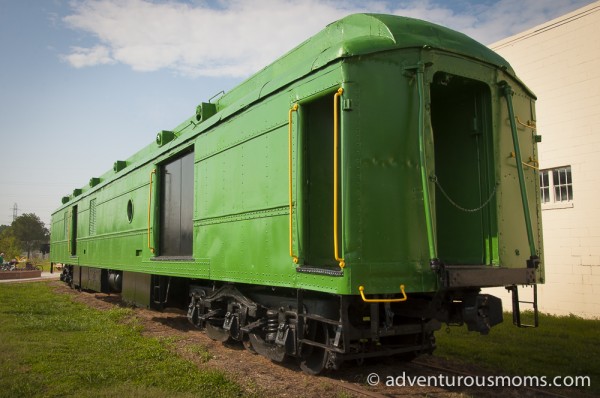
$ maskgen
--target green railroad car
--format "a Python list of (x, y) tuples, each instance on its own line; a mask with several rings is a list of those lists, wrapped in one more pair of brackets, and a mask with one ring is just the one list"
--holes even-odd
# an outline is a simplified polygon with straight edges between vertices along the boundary
[(442, 323), (463, 324), (483, 334), (503, 319), (500, 299), (480, 292), (484, 287), (505, 286), (513, 291), (513, 303), (518, 304), (517, 285), (544, 283), (537, 146), (535, 97), (503, 58), (463, 34), (423, 21), (390, 15), (356, 14), (333, 23), (214, 102), (200, 103), (194, 115), (171, 131), (159, 131), (155, 141), (126, 160), (114, 161), (113, 169), (73, 191), (51, 217), (51, 262), (65, 264), (62, 279), (81, 289), (120, 292), (124, 301), (147, 307), (187, 306), (189, 320), (216, 340), (240, 340), (250, 349), (277, 361), (296, 356), (305, 372), (316, 373), (351, 359), (393, 355), (403, 359), (434, 350), (434, 333)]

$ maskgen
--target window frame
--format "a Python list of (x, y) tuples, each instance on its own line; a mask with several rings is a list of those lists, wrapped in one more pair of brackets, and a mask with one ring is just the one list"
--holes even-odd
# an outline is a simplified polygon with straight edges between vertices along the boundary
[[(573, 186), (572, 169), (571, 165), (567, 165), (539, 170), (540, 198), (542, 210), (561, 209), (574, 207), (574, 199)], [(560, 200), (563, 194), (566, 195), (566, 200)], [(565, 181), (560, 180), (562, 175), (564, 175)]]

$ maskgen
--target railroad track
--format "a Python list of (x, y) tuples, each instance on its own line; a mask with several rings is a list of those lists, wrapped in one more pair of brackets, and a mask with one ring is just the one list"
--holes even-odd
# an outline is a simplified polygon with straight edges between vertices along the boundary
[[(354, 395), (359, 397), (382, 398), (429, 396), (441, 397), (450, 396), (455, 397), (457, 393), (469, 396), (503, 397), (512, 396), (564, 398), (573, 396), (568, 390), (563, 394), (545, 389), (529, 387), (434, 387), (405, 386), (407, 387), (392, 386), (388, 387), (381, 383), (375, 386), (366, 386), (367, 377), (364, 375), (379, 372), (383, 374), (389, 374), (392, 366), (383, 366), (368, 366), (364, 368), (352, 367), (346, 371), (342, 380), (331, 378), (330, 382)], [(395, 370), (404, 372), (411, 377), (424, 376), (431, 376), (437, 373), (452, 376), (490, 376), (489, 374), (471, 373), (434, 364), (419, 360), (395, 366)], [(358, 380), (359, 372), (363, 376), (362, 380)]]
[[(443, 372), (447, 374), (453, 373), (453, 374), (465, 376), (473, 376), (473, 374), (437, 365), (430, 364), (417, 360), (412, 363), (425, 368)], [(523, 386), (525, 387), (517, 387), (521, 393), (524, 390), (533, 393), (538, 397), (543, 396), (559, 398), (569, 398), (571, 395), (564, 395), (553, 392), (548, 390), (544, 390), (537, 388)], [(515, 387), (502, 387), (513, 390), (518, 389)]]

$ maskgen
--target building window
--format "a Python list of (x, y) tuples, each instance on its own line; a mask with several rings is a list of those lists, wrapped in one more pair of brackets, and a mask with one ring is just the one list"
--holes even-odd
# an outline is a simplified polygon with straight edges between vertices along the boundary
[(541, 170), (540, 171), (540, 192), (542, 204), (552, 205), (555, 204), (571, 205), (573, 198), (572, 175), (570, 166), (563, 167)]
[(540, 183), (541, 197), (541, 201), (542, 203), (546, 203), (550, 202), (550, 190), (549, 175), (549, 171), (547, 170), (540, 170)]

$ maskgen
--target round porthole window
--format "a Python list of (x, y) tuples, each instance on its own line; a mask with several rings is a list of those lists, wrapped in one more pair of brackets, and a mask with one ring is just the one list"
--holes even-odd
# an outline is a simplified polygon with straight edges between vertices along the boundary
[(133, 207), (133, 203), (131, 199), (130, 199), (127, 204), (127, 214), (128, 220), (131, 224), (133, 217), (133, 211), (134, 211)]

